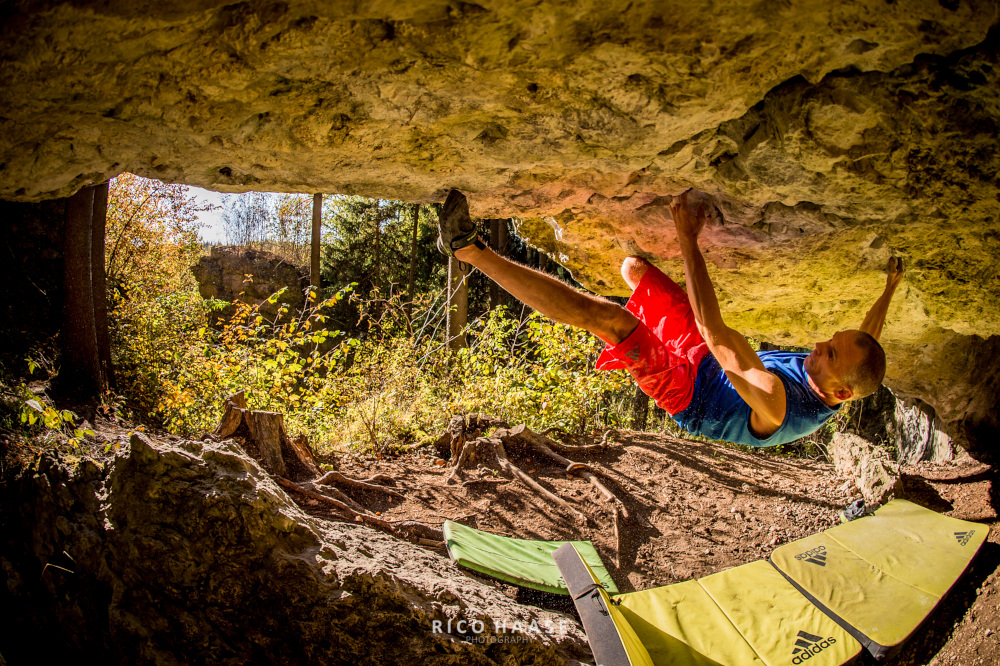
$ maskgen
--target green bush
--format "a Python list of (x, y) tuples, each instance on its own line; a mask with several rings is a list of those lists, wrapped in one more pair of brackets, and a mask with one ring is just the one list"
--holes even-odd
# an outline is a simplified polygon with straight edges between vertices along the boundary
[[(141, 416), (154, 419), (173, 432), (188, 433), (212, 429), (221, 414), (225, 396), (244, 389), (250, 408), (284, 412), (288, 431), (307, 434), (321, 450), (356, 448), (380, 452), (439, 434), (454, 413), (482, 412), (537, 428), (556, 426), (577, 432), (622, 425), (626, 416), (620, 394), (630, 394), (630, 380), (624, 372), (597, 372), (592, 366), (602, 343), (583, 331), (551, 322), (536, 314), (519, 323), (499, 308), (470, 326), (471, 347), (453, 353), (436, 335), (414, 333), (411, 326), (389, 325), (402, 310), (396, 302), (379, 302), (383, 317), (369, 328), (368, 339), (349, 338), (326, 328), (327, 312), (348, 295), (350, 287), (319, 303), (313, 291), (307, 309), (293, 320), (284, 308), (271, 319), (261, 314), (260, 307), (237, 303), (234, 314), (217, 330), (206, 325), (208, 304), (199, 301), (196, 293), (181, 290), (141, 302), (124, 299), (116, 306), (116, 356), (128, 403)], [(412, 319), (425, 320), (434, 300), (420, 299)]]

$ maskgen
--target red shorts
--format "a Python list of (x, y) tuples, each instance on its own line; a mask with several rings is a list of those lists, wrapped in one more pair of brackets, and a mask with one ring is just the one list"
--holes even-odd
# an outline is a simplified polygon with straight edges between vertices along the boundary
[(598, 370), (626, 369), (636, 380), (641, 390), (654, 399), (656, 404), (672, 415), (682, 412), (691, 401), (699, 364), (708, 352), (707, 346), (697, 329), (692, 309), (685, 291), (657, 268), (651, 266), (642, 277), (626, 306), (640, 321), (635, 331), (619, 344), (606, 346), (595, 364)]

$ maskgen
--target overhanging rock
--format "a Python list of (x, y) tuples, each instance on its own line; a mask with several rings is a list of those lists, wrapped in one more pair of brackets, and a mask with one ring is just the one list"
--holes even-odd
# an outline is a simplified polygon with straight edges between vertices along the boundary
[(896, 393), (930, 403), (958, 443), (975, 444), (998, 430), (996, 341), (1000, 335), (998, 136), (1000, 89), (996, 3), (992, 0), (833, 3), (808, 0), (779, 6), (747, 0), (717, 4), (497, 2), (315, 3), (300, 2), (182, 3), (32, 2), (29, 14), (5, 9), (0, 57), (0, 197), (28, 201), (60, 196), (123, 171), (225, 191), (339, 192), (420, 201), (441, 200), (450, 186), (468, 191), (474, 215), (519, 218), (521, 232), (569, 268), (581, 282), (601, 293), (624, 293), (616, 266), (627, 253), (642, 254), (678, 276), (677, 250), (667, 207), (671, 196), (693, 186), (718, 198), (728, 221), (705, 238), (726, 319), (738, 330), (776, 343), (805, 345), (860, 322), (882, 285), (881, 271), (890, 254), (903, 255), (909, 269), (884, 333), (890, 356), (888, 383)]
[[(569, 664), (588, 655), (582, 631), (570, 617), (516, 604), (495, 589), (466, 576), (446, 558), (360, 525), (317, 521), (304, 514), (256, 464), (233, 445), (191, 442), (157, 443), (134, 434), (130, 444), (102, 466), (90, 461), (68, 463), (45, 455), (4, 498), (1, 598), (5, 612), (5, 645), (35, 659), (49, 655), (129, 663), (438, 664)], [(517, 622), (523, 634), (509, 633)]]

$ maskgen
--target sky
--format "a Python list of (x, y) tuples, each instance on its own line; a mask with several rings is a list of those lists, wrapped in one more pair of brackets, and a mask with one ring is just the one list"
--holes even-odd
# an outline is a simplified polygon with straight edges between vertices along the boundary
[(222, 193), (191, 186), (188, 191), (188, 195), (196, 198), (199, 203), (209, 203), (219, 207), (213, 210), (200, 213), (197, 220), (205, 225), (200, 230), (200, 236), (203, 241), (218, 242), (225, 242), (225, 234), (221, 215)]

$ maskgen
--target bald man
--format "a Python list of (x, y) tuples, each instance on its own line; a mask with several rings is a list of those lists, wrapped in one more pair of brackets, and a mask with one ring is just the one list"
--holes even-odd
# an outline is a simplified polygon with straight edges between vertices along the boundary
[(880, 387), (885, 371), (885, 354), (878, 342), (891, 299), (904, 274), (901, 259), (891, 258), (885, 290), (867, 314), (859, 329), (840, 331), (829, 340), (816, 343), (813, 353), (754, 352), (744, 336), (725, 324), (697, 240), (715, 208), (703, 198), (684, 193), (670, 204), (685, 268), (686, 292), (644, 258), (628, 257), (622, 265), (622, 276), (634, 293), (625, 307), (578, 291), (555, 278), (500, 257), (483, 244), (469, 215), (467, 200), (460, 191), (451, 190), (440, 217), (438, 247), (444, 253), (475, 266), (519, 300), (556, 321), (585, 329), (607, 343), (597, 363), (598, 369), (626, 369), (649, 396), (689, 433), (761, 448), (788, 443), (815, 431), (838, 411), (842, 403), (868, 396)]

